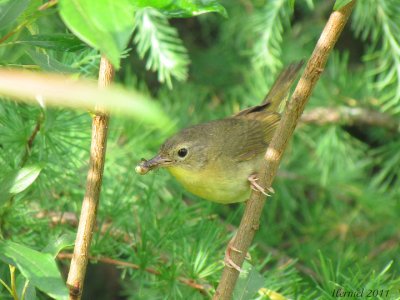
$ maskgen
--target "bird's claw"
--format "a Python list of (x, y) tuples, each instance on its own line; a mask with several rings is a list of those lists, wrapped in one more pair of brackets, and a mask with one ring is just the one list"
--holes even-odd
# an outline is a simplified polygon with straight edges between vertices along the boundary
[(242, 272), (242, 269), (234, 262), (233, 261), (229, 256), (225, 256), (224, 261), (225, 266), (227, 266), (227, 267), (236, 269), (239, 273)]
[(266, 196), (269, 197), (274, 193), (275, 193), (274, 189), (271, 187), (265, 189), (262, 187), (257, 183), (258, 179), (258, 177), (257, 176), (253, 174), (248, 177), (250, 184), (252, 190), (260, 192)]
[(226, 251), (225, 250), (224, 264), (228, 267), (236, 269), (239, 273), (243, 270), (231, 259), (231, 251), (234, 251), (238, 253), (243, 253), (240, 250), (232, 246), (232, 244), (234, 240), (234, 237), (228, 244)]
[[(233, 247), (232, 243), (233, 245), (234, 237), (228, 244), (226, 251), (225, 250), (224, 264), (228, 267), (236, 269), (239, 273), (243, 271), (231, 258), (231, 251), (233, 251), (239, 253), (243, 253), (242, 251), (234, 247)], [(245, 259), (250, 260), (251, 258), (249, 253), (246, 253)]]

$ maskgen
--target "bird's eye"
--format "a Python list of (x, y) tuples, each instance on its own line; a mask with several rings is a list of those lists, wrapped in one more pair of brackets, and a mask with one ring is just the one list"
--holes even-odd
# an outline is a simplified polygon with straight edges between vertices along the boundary
[(183, 158), (187, 155), (188, 151), (186, 148), (183, 148), (179, 149), (177, 153), (180, 158)]

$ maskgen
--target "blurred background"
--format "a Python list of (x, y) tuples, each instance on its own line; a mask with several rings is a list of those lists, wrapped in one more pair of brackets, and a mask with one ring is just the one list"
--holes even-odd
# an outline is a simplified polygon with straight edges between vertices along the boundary
[[(352, 291), (383, 290), (372, 299), (399, 299), (400, 181), (400, 35), (400, 0), (359, 0), (329, 60), (285, 155), (273, 186), (276, 192), (266, 203), (261, 223), (245, 267), (250, 275), (241, 280), (234, 299), (333, 299), (335, 290)], [(97, 226), (91, 249), (92, 262), (89, 266), (83, 299), (208, 299), (217, 285), (222, 270), (225, 247), (234, 234), (242, 216), (244, 204), (223, 205), (207, 202), (188, 193), (163, 169), (140, 177), (134, 170), (141, 158), (151, 158), (170, 133), (126, 116), (112, 115)], [(280, 70), (291, 62), (308, 59), (333, 8), (334, 1), (300, 0), (222, 0), (228, 16), (210, 13), (190, 18), (173, 18), (151, 7), (135, 11), (135, 29), (116, 76), (116, 81), (153, 99), (171, 120), (177, 130), (193, 124), (225, 117), (262, 101)], [(0, 202), (0, 236), (40, 251), (52, 240), (66, 233), (75, 234), (84, 192), (89, 155), (91, 127), (91, 112), (24, 104), (4, 98), (0, 103), (0, 179), (4, 182), (15, 169), (32, 165), (41, 165), (41, 172), (29, 188)], [(20, 16), (0, 27), (0, 62), (3, 68), (14, 68), (67, 74), (73, 77), (97, 78), (100, 53), (82, 42), (69, 31), (60, 18), (57, 5), (37, 10), (45, 2), (32, 0)], [(70, 261), (67, 249), (60, 253), (57, 262), (66, 275)], [(0, 278), (7, 282), (9, 275), (8, 264), (0, 263)], [(0, 299), (12, 299), (7, 290), (0, 285)], [(36, 291), (36, 298), (47, 299), (46, 294)], [(243, 286), (251, 292), (243, 296)]]

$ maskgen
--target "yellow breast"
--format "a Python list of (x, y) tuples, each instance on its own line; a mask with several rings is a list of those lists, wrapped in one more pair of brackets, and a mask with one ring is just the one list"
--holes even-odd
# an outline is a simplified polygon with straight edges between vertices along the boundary
[(226, 166), (218, 166), (204, 168), (198, 171), (195, 171), (177, 166), (172, 166), (167, 168), (170, 173), (190, 192), (207, 200), (219, 203), (225, 204), (246, 201), (250, 193), (250, 186), (246, 178), (254, 172), (254, 165), (250, 163), (251, 164), (242, 164), (241, 167), (233, 170), (228, 170)]

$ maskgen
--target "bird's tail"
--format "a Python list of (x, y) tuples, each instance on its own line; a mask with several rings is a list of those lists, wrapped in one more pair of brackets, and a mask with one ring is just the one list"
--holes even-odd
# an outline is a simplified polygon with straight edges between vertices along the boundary
[(280, 103), (287, 97), (290, 88), (297, 76), (299, 71), (303, 65), (303, 61), (298, 62), (291, 64), (283, 70), (275, 81), (271, 88), (269, 92), (266, 96), (262, 104), (268, 104), (266, 111), (276, 112), (278, 110)]

